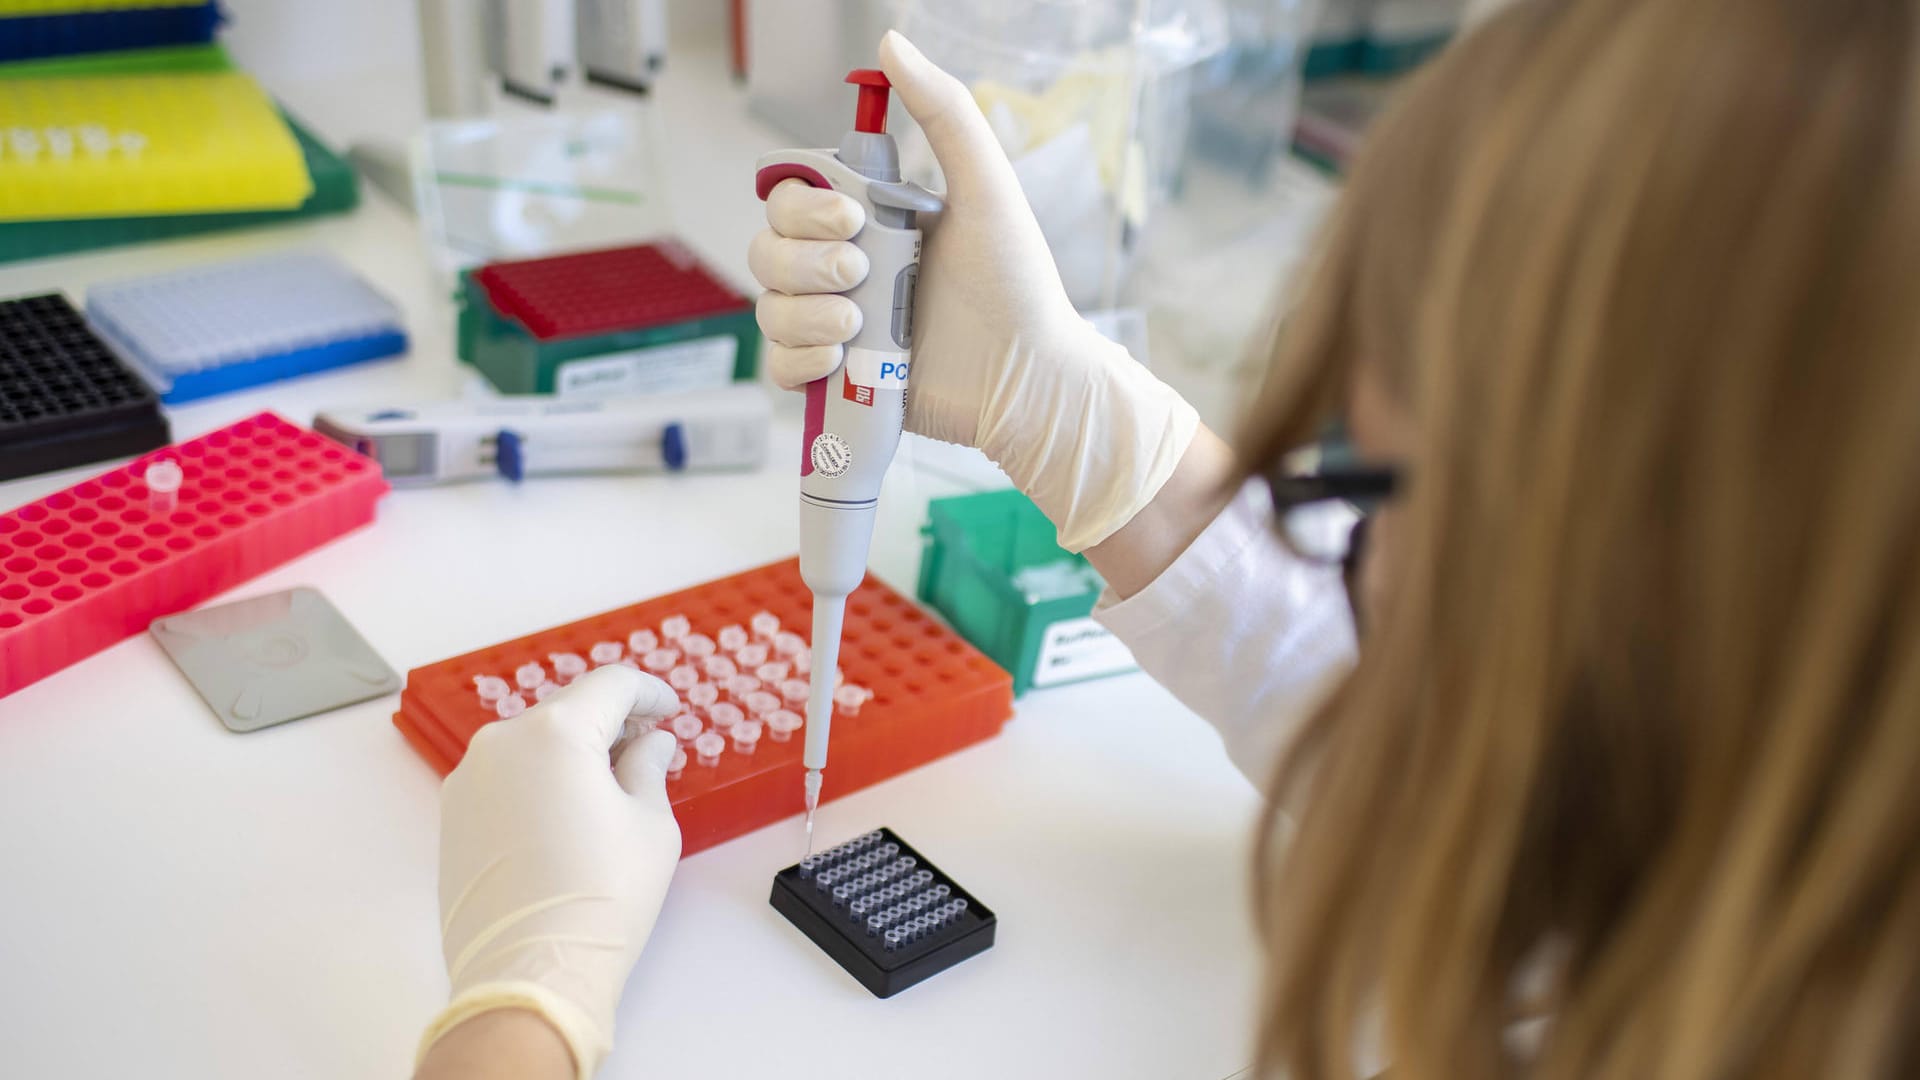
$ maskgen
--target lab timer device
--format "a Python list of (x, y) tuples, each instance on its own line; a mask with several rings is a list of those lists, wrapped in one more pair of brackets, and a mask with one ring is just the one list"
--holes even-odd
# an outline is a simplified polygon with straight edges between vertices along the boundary
[(885, 130), (890, 84), (882, 71), (862, 69), (851, 72), (846, 79), (859, 87), (855, 125), (836, 149), (794, 149), (767, 154), (758, 161), (756, 192), (764, 201), (776, 185), (791, 178), (855, 198), (865, 212), (865, 225), (852, 241), (868, 256), (870, 271), (859, 285), (845, 293), (862, 312), (862, 328), (846, 346), (840, 368), (807, 386), (801, 467), (799, 564), (802, 578), (814, 596), (812, 646), (816, 673), (809, 699), (803, 760), (809, 849), (828, 747), (833, 686), (847, 597), (864, 578), (882, 481), (900, 440), (906, 406), (914, 292), (921, 242), (915, 215), (942, 207), (940, 196), (900, 178), (898, 145)]

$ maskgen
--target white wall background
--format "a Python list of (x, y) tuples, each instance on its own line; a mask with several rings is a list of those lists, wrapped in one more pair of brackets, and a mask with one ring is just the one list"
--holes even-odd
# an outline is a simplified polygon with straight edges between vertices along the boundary
[[(237, 61), (283, 101), (337, 145), (372, 137), (404, 140), (422, 121), (418, 28), (413, 0), (221, 0), (229, 18), (221, 36)], [(727, 26), (727, 0), (669, 0), (670, 60), (675, 51), (719, 48)]]

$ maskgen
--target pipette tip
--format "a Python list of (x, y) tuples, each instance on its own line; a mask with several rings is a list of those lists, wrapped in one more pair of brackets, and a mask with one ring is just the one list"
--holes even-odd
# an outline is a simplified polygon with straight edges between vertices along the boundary
[(817, 809), (822, 780), (821, 770), (816, 768), (806, 770), (804, 781), (805, 821), (806, 839), (806, 854), (811, 856), (813, 848), (815, 813)]

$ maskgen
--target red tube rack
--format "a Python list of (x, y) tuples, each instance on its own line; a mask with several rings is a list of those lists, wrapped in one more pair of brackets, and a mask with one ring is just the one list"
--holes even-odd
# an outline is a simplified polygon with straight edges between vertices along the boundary
[[(153, 619), (185, 610), (372, 520), (375, 502), (389, 489), (376, 463), (268, 412), (192, 440), (150, 452), (122, 466), (0, 516), (0, 696), (20, 688), (147, 628)], [(156, 509), (143, 479), (149, 465), (165, 460), (178, 463), (184, 476), (171, 509)]]
[[(867, 688), (874, 694), (855, 715), (836, 714), (821, 800), (833, 800), (998, 734), (1012, 713), (1012, 683), (1007, 673), (909, 600), (870, 577), (849, 599), (840, 661), (846, 682)], [(723, 625), (747, 626), (755, 613), (767, 611), (798, 633), (810, 625), (811, 595), (801, 581), (796, 560), (787, 560), (409, 671), (394, 723), (421, 755), (443, 775), (457, 764), (474, 732), (497, 716), (477, 695), (475, 677), (496, 676), (512, 682), (517, 667), (563, 652), (586, 657), (597, 642), (625, 642), (636, 629), (658, 630), (669, 615), (686, 615), (696, 632), (713, 638)], [(717, 765), (689, 764), (666, 788), (683, 833), (683, 854), (691, 854), (802, 812), (803, 728), (782, 743), (763, 735), (750, 755), (727, 748)]]
[(525, 260), (487, 264), (473, 274), (498, 314), (521, 324), (539, 341), (645, 328), (752, 309), (752, 301), (723, 281), (684, 246), (672, 240)]

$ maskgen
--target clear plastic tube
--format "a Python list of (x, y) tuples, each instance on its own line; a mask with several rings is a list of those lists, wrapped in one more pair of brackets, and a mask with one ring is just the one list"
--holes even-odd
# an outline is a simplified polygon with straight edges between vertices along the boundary
[(661, 637), (665, 642), (676, 643), (691, 633), (691, 622), (684, 614), (674, 614), (663, 619), (660, 628)]
[(762, 727), (760, 722), (753, 720), (743, 720), (729, 727), (728, 733), (734, 750), (742, 754), (753, 754), (761, 735)]
[(728, 625), (720, 629), (717, 634), (717, 644), (719, 649), (728, 653), (733, 653), (748, 644), (750, 640), (747, 630), (738, 625)]
[(679, 643), (684, 654), (691, 660), (703, 660), (716, 654), (717, 646), (713, 639), (702, 634), (690, 633), (681, 639)]
[(515, 682), (521, 690), (531, 690), (547, 682), (547, 674), (543, 666), (536, 662), (531, 662), (521, 665), (515, 672)]
[(851, 684), (843, 684), (834, 691), (832, 698), (835, 708), (841, 715), (850, 716), (857, 715), (864, 704), (872, 697), (872, 693), (864, 688)]
[(677, 748), (667, 768), (665, 776), (669, 780), (678, 780), (683, 773), (688, 759), (687, 751), (683, 748)]
[(783, 701), (789, 706), (804, 708), (810, 693), (810, 685), (807, 680), (799, 678), (790, 678), (779, 683), (778, 691)]
[(495, 676), (475, 676), (473, 680), (479, 700), (484, 704), (490, 705), (500, 700), (512, 691), (512, 687), (505, 680)]
[(768, 660), (770, 653), (769, 647), (765, 643), (759, 642), (753, 642), (743, 647), (735, 652), (734, 658), (743, 670), (753, 670)]
[(749, 627), (754, 638), (758, 640), (765, 640), (770, 639), (780, 631), (781, 624), (779, 618), (766, 610), (754, 614), (749, 621)]
[(678, 664), (680, 656), (677, 650), (666, 648), (658, 648), (644, 654), (641, 659), (641, 668), (658, 676), (664, 676)]
[(670, 729), (681, 743), (689, 743), (695, 740), (701, 734), (703, 726), (699, 718), (688, 713), (683, 713), (671, 719)]
[(772, 685), (777, 684), (787, 679), (791, 672), (792, 666), (789, 662), (781, 661), (771, 661), (755, 668), (754, 675), (766, 684)]
[(706, 658), (702, 663), (703, 671), (708, 679), (718, 683), (739, 674), (739, 669), (733, 660), (728, 657), (716, 655)]
[(143, 479), (148, 489), (150, 509), (158, 513), (170, 513), (175, 510), (179, 491), (184, 481), (184, 471), (178, 462), (165, 459), (151, 463), (144, 472)]
[(745, 714), (738, 706), (723, 702), (711, 706), (707, 711), (709, 720), (716, 731), (723, 731), (745, 719)]
[(782, 702), (778, 695), (761, 690), (746, 695), (742, 703), (749, 717), (762, 718), (780, 709)]
[(587, 660), (575, 653), (556, 653), (548, 655), (557, 680), (563, 685), (584, 674), (588, 667)]
[(786, 630), (774, 636), (772, 643), (775, 655), (789, 659), (808, 647), (806, 640), (798, 634)]
[(703, 766), (717, 766), (728, 741), (718, 733), (710, 731), (698, 736), (693, 742), (697, 762)]
[(665, 679), (673, 689), (684, 694), (701, 682), (699, 670), (690, 664), (682, 664), (671, 669)]
[(764, 719), (768, 736), (774, 742), (787, 742), (804, 724), (804, 720), (800, 713), (791, 710), (781, 709), (769, 713)]
[(719, 695), (719, 689), (711, 683), (698, 683), (688, 688), (685, 692), (685, 697), (688, 705), (703, 712), (709, 709), (717, 702)]
[(617, 663), (624, 654), (624, 648), (620, 643), (611, 641), (603, 641), (593, 645), (589, 652), (589, 657), (595, 666), (602, 666)]
[(658, 637), (651, 629), (641, 629), (632, 632), (628, 637), (627, 642), (629, 652), (635, 656), (642, 656), (658, 648), (661, 644)]
[(494, 702), (494, 708), (497, 715), (502, 719), (510, 719), (524, 713), (528, 707), (526, 700), (518, 694), (509, 694)]
[(549, 681), (533, 689), (532, 695), (536, 703), (543, 702), (560, 689), (560, 685)]
[(745, 700), (748, 696), (761, 690), (762, 686), (761, 681), (751, 675), (739, 674), (726, 680), (723, 687), (730, 699), (739, 704), (745, 705)]

